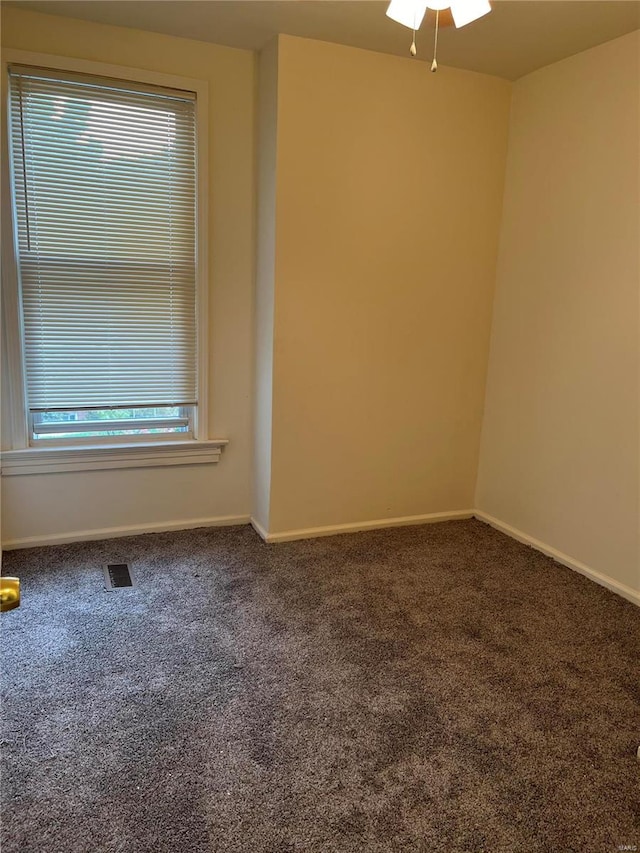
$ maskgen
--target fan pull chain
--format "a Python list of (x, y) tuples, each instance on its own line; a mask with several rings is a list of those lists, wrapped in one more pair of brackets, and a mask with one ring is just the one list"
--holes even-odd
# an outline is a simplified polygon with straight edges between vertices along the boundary
[(413, 32), (413, 38), (412, 43), (410, 49), (410, 53), (412, 57), (415, 57), (417, 53), (416, 42), (416, 31), (414, 27)]
[(434, 51), (433, 60), (430, 68), (431, 72), (436, 72), (438, 68), (437, 59), (436, 57), (437, 53), (438, 38), (439, 28), (439, 10), (436, 10), (435, 30), (434, 47)]

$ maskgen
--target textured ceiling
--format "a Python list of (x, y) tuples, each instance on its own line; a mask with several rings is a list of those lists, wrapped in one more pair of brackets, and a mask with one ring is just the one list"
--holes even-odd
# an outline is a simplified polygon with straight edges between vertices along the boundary
[[(402, 56), (408, 56), (411, 32), (385, 17), (387, 3), (367, 0), (210, 0), (25, 0), (2, 3), (36, 11), (168, 34), (254, 50), (260, 49), (276, 32), (339, 43)], [(441, 31), (438, 52), (440, 64), (483, 72), (513, 80), (536, 69), (617, 37), (640, 27), (640, 0), (495, 0), (491, 14), (458, 31), (453, 28)], [(424, 24), (418, 36), (419, 59), (431, 59), (432, 31)]]

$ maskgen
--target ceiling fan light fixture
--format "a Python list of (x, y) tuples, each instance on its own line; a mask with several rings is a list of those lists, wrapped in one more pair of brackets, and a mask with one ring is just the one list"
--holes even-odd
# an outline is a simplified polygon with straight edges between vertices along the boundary
[(413, 38), (409, 52), (411, 56), (415, 57), (417, 53), (416, 42), (416, 30), (420, 27), (428, 8), (431, 18), (435, 17), (434, 24), (434, 42), (433, 59), (430, 71), (435, 72), (438, 68), (436, 56), (437, 52), (441, 13), (443, 18), (442, 25), (446, 26), (453, 22), (458, 29), (482, 17), (492, 11), (489, 0), (391, 0), (386, 13), (388, 17), (413, 31)]
[(489, 0), (450, 0), (451, 10), (452, 15), (456, 28), (462, 27), (480, 18), (492, 11)]
[(415, 30), (419, 29), (427, 9), (427, 3), (416, 0), (391, 0), (386, 15), (395, 21), (410, 29)]

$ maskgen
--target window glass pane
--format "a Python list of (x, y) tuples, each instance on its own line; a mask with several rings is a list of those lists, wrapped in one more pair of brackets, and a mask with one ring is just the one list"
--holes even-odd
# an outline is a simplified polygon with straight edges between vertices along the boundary
[(148, 407), (142, 408), (39, 412), (33, 414), (33, 436), (36, 440), (144, 435), (154, 435), (166, 433), (189, 433), (192, 428), (191, 420), (192, 410), (186, 407)]

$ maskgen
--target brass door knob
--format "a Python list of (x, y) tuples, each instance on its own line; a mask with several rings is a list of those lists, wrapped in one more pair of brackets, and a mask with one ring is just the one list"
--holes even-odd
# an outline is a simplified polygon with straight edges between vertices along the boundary
[(1, 576), (0, 579), (0, 612), (4, 612), (16, 608), (20, 606), (20, 579), (16, 577)]

